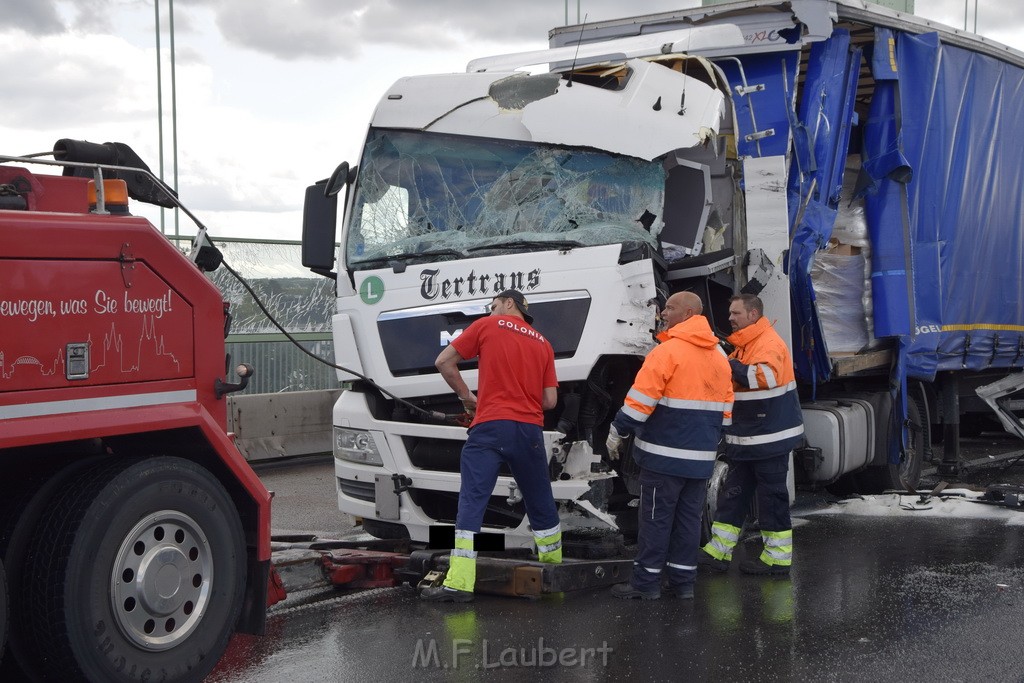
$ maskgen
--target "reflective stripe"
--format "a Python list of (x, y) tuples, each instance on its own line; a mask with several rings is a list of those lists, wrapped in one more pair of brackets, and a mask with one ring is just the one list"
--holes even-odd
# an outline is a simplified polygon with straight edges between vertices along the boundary
[(657, 569), (645, 567), (644, 566), (637, 563), (635, 563), (635, 566), (637, 566), (646, 571), (650, 573), (656, 574), (660, 574), (662, 570), (661, 569)]
[(650, 453), (672, 458), (687, 460), (710, 461), (715, 460), (716, 454), (716, 450), (706, 451), (699, 451), (675, 448), (653, 444), (637, 438), (635, 445)]
[(672, 568), (683, 570), (696, 570), (697, 568), (696, 566), (684, 565), (676, 564), (668, 562), (667, 565)]
[(538, 560), (543, 563), (554, 564), (560, 564), (562, 561), (562, 552), (561, 548), (556, 549), (556, 550), (548, 552), (538, 552)]
[(194, 390), (181, 390), (162, 392), (107, 396), (96, 398), (75, 399), (5, 406), (0, 407), (0, 419), (6, 419), (79, 413), (91, 411), (120, 409), (181, 403), (196, 402), (198, 393)]
[(455, 535), (456, 539), (466, 539), (473, 540), (475, 532), (469, 531), (460, 530), (456, 530)]
[(731, 426), (733, 423), (732, 417), (725, 417), (727, 418), (723, 418), (723, 423), (722, 421), (723, 426)]
[(462, 557), (471, 559), (475, 559), (477, 556), (477, 551), (473, 550), (469, 550), (460, 548), (453, 548), (450, 554), (454, 557)]
[(738, 541), (741, 529), (738, 527), (720, 522), (714, 522), (712, 526), (712, 532), (713, 536), (721, 538), (731, 542), (734, 546)]
[(728, 358), (728, 354), (721, 346), (716, 344), (715, 348), (725, 357)]
[(650, 407), (657, 406), (658, 400), (650, 397), (642, 393), (638, 390), (632, 387), (627, 394), (627, 398), (631, 398), (637, 402)]
[(776, 532), (768, 531), (762, 531), (763, 540), (766, 545), (777, 546), (792, 545), (792, 531), (790, 530)]
[(537, 549), (538, 561), (546, 563), (561, 563), (562, 559), (562, 536), (560, 524), (549, 529), (539, 530), (534, 530), (534, 538)]
[(792, 562), (792, 530), (779, 531), (781, 532), (762, 531), (762, 537), (764, 548), (760, 559), (767, 564), (772, 565), (789, 566)]
[(749, 365), (747, 373), (747, 383), (748, 387), (755, 388), (759, 386), (757, 381), (756, 374), (756, 365)]
[(444, 586), (457, 590), (471, 592), (474, 590), (476, 571), (476, 559), (455, 555), (454, 551), (451, 557), (448, 571), (444, 582)]
[(771, 368), (766, 364), (758, 364), (764, 374), (768, 390), (769, 389), (776, 387), (777, 383), (775, 376)]
[(643, 413), (627, 405), (623, 405), (621, 409), (624, 414), (639, 422), (645, 422), (648, 418), (650, 414)]
[(725, 412), (731, 409), (732, 403), (706, 401), (663, 397), (660, 402), (661, 404), (671, 408), (701, 410), (720, 412)]
[(720, 537), (713, 537), (710, 542), (703, 547), (704, 551), (714, 558), (719, 560), (730, 561), (732, 556), (732, 549), (735, 543), (730, 544), (725, 542)]
[(754, 445), (770, 443), (787, 439), (804, 433), (804, 428), (802, 424), (795, 427), (782, 431), (764, 435), (742, 436), (726, 435), (726, 443), (737, 445)]
[(702, 549), (717, 560), (731, 561), (733, 549), (738, 542), (741, 529), (738, 527), (720, 522), (714, 522), (712, 525), (712, 538)]
[(736, 391), (734, 397), (734, 401), (741, 401), (762, 400), (781, 396), (792, 390), (796, 390), (796, 382), (794, 381), (785, 385), (771, 389), (747, 391)]
[(767, 548), (765, 548), (759, 557), (760, 561), (768, 565), (791, 566), (792, 562), (792, 553), (780, 553), (777, 551), (771, 551)]

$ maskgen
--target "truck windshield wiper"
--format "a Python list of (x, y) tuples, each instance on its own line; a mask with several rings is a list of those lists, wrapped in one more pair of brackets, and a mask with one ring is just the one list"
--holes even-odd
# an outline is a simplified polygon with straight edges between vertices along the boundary
[(465, 256), (464, 252), (449, 248), (440, 248), (415, 252), (407, 252), (364, 259), (351, 261), (351, 265), (359, 265), (371, 263), (388, 263), (392, 261), (404, 261), (419, 257), (449, 256), (460, 258)]
[(536, 247), (556, 249), (570, 249), (586, 246), (579, 242), (570, 240), (513, 240), (494, 244), (476, 246), (465, 249), (470, 252), (488, 249), (504, 249), (524, 247), (531, 248)]

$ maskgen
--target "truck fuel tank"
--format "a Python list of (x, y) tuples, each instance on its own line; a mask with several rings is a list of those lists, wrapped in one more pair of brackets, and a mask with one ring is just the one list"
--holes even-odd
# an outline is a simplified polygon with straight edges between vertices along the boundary
[(866, 399), (821, 400), (802, 404), (805, 435), (809, 446), (821, 450), (821, 458), (804, 458), (802, 462), (805, 473), (810, 481), (823, 484), (831, 483), (844, 474), (864, 468), (872, 462), (874, 454), (875, 438), (875, 419), (873, 407)]

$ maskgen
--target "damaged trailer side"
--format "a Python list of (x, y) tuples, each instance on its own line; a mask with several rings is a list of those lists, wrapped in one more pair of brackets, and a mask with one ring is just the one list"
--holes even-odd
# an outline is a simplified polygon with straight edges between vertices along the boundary
[[(927, 423), (944, 423), (947, 439), (943, 470), (952, 474), (958, 459), (957, 430), (961, 412), (985, 409), (980, 403), (960, 405), (960, 397), (978, 385), (1024, 366), (1024, 310), (1018, 296), (1024, 282), (1022, 198), (1019, 189), (1023, 163), (1014, 140), (1021, 128), (1024, 56), (1014, 50), (898, 12), (843, 2), (791, 3), (788, 10), (768, 4), (738, 3), (552, 30), (553, 48), (579, 41), (622, 40), (624, 36), (724, 24), (739, 26), (746, 44), (742, 49), (725, 48), (705, 54), (728, 78), (736, 115), (735, 156), (744, 160), (747, 211), (731, 232), (740, 259), (761, 265), (747, 268), (745, 288), (771, 300), (764, 273), (785, 269), (792, 300), (792, 342), (795, 364), (805, 400), (858, 390), (886, 391), (897, 406), (892, 416), (878, 415), (888, 434), (869, 464), (899, 466), (915, 436), (906, 431), (909, 413), (920, 413), (919, 451), (931, 452)], [(763, 239), (751, 208), (750, 182), (763, 171), (749, 161), (782, 154), (788, 156), (788, 252), (753, 249)], [(857, 282), (859, 264), (865, 266), (863, 282)]]

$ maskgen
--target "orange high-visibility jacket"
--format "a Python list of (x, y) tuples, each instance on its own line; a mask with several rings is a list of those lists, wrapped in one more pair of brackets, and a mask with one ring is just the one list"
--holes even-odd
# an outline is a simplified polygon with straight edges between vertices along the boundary
[(703, 479), (711, 476), (723, 425), (729, 418), (732, 409), (733, 393), (729, 363), (705, 317), (696, 314), (659, 336), (662, 343), (649, 353), (613, 423), (621, 435), (636, 434), (632, 456), (642, 468), (668, 475)]
[(787, 453), (803, 441), (803, 423), (791, 354), (785, 343), (766, 318), (762, 317), (757, 322), (730, 335), (727, 340), (736, 347), (729, 360), (736, 392), (732, 424), (726, 428), (726, 454), (733, 459), (756, 460)]

